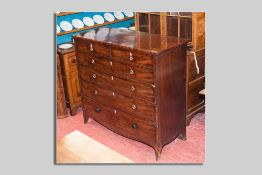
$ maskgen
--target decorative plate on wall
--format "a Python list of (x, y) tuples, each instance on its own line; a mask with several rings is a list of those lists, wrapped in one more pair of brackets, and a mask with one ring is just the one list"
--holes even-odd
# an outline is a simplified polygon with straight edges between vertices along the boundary
[(135, 31), (135, 27), (133, 26), (128, 28), (128, 29), (132, 31)]
[(114, 16), (118, 19), (120, 20), (124, 18), (124, 16), (122, 12), (114, 12)]
[(73, 19), (72, 21), (72, 25), (77, 29), (83, 28), (84, 26), (83, 22), (81, 20), (77, 19)]
[(84, 24), (87, 26), (93, 26), (94, 24), (94, 20), (92, 18), (88, 17), (84, 17), (83, 20)]
[(56, 26), (56, 33), (60, 33), (61, 30), (59, 26), (57, 24)]
[(94, 15), (93, 17), (94, 21), (98, 24), (103, 24), (104, 22), (104, 18), (102, 16), (98, 15)]
[(129, 29), (125, 27), (121, 27), (117, 29), (127, 30)]
[(64, 44), (57, 46), (61, 49), (68, 49), (72, 47), (73, 45), (68, 43), (66, 44)]
[(108, 22), (112, 22), (116, 19), (115, 18), (111, 13), (106, 13), (105, 12), (104, 17)]
[(123, 13), (128, 17), (133, 17), (134, 16), (133, 12), (129, 11), (127, 11)]
[(95, 39), (96, 33), (96, 31), (95, 30), (91, 30), (89, 31), (84, 34), (84, 37), (92, 39)]
[(71, 31), (73, 27), (72, 27), (71, 23), (70, 23), (67, 21), (62, 21), (60, 24), (61, 29), (65, 31)]

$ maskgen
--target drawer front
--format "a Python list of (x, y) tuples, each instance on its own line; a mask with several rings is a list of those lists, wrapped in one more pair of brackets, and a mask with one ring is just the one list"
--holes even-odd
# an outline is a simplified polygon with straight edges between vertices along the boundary
[(204, 51), (200, 51), (202, 52), (197, 52), (196, 55), (197, 65), (199, 69), (199, 74), (197, 71), (196, 63), (194, 57), (194, 55), (193, 54), (189, 54), (187, 57), (188, 61), (189, 75), (188, 73), (189, 78), (189, 82), (201, 77), (205, 75), (205, 58)]
[(99, 72), (108, 73), (108, 74), (112, 74), (112, 63), (110, 63), (109, 59), (108, 59), (104, 57), (92, 56), (94, 55), (83, 53), (84, 52), (79, 52), (78, 55), (78, 60), (79, 64), (85, 65), (85, 66), (95, 70)]
[(141, 53), (133, 52), (133, 51), (129, 49), (123, 50), (125, 49), (114, 48), (112, 45), (112, 56), (115, 60), (129, 64), (136, 64), (140, 66), (150, 67), (152, 68), (154, 64), (153, 61), (153, 57), (149, 55)]
[(119, 77), (122, 78), (129, 80), (130, 79), (134, 79), (138, 81), (141, 81), (153, 84), (154, 80), (154, 76), (153, 71), (152, 69), (141, 68), (132, 66), (131, 65), (127, 65), (114, 61), (112, 64), (113, 69), (112, 70), (114, 75)]
[(109, 57), (110, 53), (110, 47), (108, 47), (108, 45), (96, 42), (90, 40), (86, 41), (87, 40), (83, 39), (78, 38), (76, 44), (77, 44), (76, 47), (78, 51), (80, 51), (95, 55), (99, 55), (107, 57)]
[(99, 73), (96, 71), (89, 69), (85, 66), (79, 65), (79, 76), (84, 80), (88, 81), (101, 87), (106, 87), (104, 88), (115, 90), (115, 91), (120, 93), (125, 94), (130, 97), (135, 97), (143, 99), (153, 103), (155, 103), (154, 92), (154, 88), (152, 85), (148, 84), (138, 83), (134, 81), (130, 80), (129, 81), (119, 78), (105, 74)]
[(154, 105), (139, 99), (127, 97), (113, 90), (110, 90), (96, 86), (86, 81), (82, 81), (81, 88), (82, 93), (83, 95), (88, 97), (101, 104), (112, 107), (112, 108), (116, 110), (113, 112), (117, 112), (119, 108), (120, 109), (133, 115), (135, 115), (139, 116), (142, 120), (149, 121), (155, 121), (155, 107)]
[(197, 107), (198, 107), (202, 104), (204, 103), (204, 99), (203, 95), (200, 95), (199, 92), (203, 89), (205, 88), (205, 77), (202, 78), (194, 82), (189, 84), (188, 91), (188, 106), (187, 111), (189, 112), (196, 108)]
[(116, 113), (114, 113), (114, 109), (111, 108), (100, 104), (90, 99), (84, 97), (82, 100), (83, 102), (83, 109), (85, 114), (94, 119), (101, 124), (117, 133), (126, 137), (134, 139), (148, 144), (151, 145), (155, 144), (156, 136), (156, 127), (155, 123), (151, 122), (145, 122), (141, 120), (135, 116), (131, 116), (126, 113), (119, 111)]

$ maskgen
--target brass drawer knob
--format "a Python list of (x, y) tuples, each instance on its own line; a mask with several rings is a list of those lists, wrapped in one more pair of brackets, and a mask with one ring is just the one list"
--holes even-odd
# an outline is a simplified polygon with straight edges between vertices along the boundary
[(90, 50), (92, 53), (94, 49), (93, 48), (92, 44), (90, 44)]
[(101, 112), (101, 108), (100, 107), (96, 107), (95, 111), (96, 109), (96, 112)]
[(114, 111), (115, 115), (117, 112), (116, 108)]
[(132, 104), (132, 109), (135, 110), (137, 108), (135, 104)]
[(95, 60), (93, 58), (91, 61), (92, 64), (95, 64)]
[(135, 73), (133, 69), (130, 69), (130, 74), (133, 75)]
[(131, 90), (133, 93), (136, 89), (135, 86), (131, 86)]
[(134, 61), (132, 60), (134, 59), (131, 52), (130, 53), (130, 61)]
[(76, 63), (76, 58), (73, 58), (72, 61), (72, 63)]
[(93, 77), (94, 80), (96, 78), (96, 74), (93, 74), (92, 78)]
[(136, 129), (138, 127), (136, 123), (132, 123), (131, 127), (134, 129)]
[(95, 95), (98, 95), (98, 91), (96, 89), (94, 92)]

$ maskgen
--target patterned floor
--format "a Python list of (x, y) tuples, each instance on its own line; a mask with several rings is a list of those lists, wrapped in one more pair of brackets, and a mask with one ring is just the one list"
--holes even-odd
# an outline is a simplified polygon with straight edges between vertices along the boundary
[(205, 114), (201, 113), (197, 114), (192, 120), (190, 125), (187, 128), (187, 141), (184, 141), (177, 139), (164, 147), (162, 151), (161, 157), (157, 162), (155, 159), (155, 154), (153, 149), (149, 146), (144, 144), (121, 136), (107, 129), (95, 121), (89, 118), (88, 124), (84, 124), (83, 119), (82, 112), (83, 111), (79, 110), (78, 114), (72, 117), (70, 116), (64, 119), (57, 119), (57, 126), (56, 130), (57, 134), (57, 139), (61, 139), (66, 135), (76, 130), (78, 130), (83, 133), (103, 144), (123, 155), (137, 163), (204, 163), (205, 159)]

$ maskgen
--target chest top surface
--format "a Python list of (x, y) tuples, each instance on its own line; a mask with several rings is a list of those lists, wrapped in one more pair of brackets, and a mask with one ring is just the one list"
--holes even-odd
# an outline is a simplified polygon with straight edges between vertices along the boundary
[(158, 54), (164, 51), (177, 47), (186, 43), (190, 40), (186, 39), (170, 36), (155, 34), (150, 34), (142, 32), (133, 31), (125, 30), (127, 29), (105, 28), (98, 28), (100, 29), (93, 30), (75, 35), (75, 39), (81, 38), (103, 43), (105, 44), (109, 44), (117, 46), (124, 48), (129, 48), (137, 50), (141, 50), (147, 52), (154, 53)]

